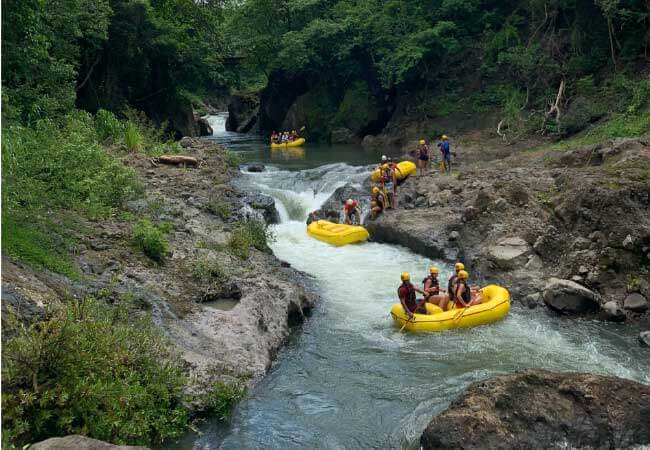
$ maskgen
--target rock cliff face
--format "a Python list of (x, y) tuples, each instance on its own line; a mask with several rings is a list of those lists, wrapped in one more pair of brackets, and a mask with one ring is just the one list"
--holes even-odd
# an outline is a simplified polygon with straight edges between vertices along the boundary
[[(228, 251), (228, 241), (239, 225), (238, 220), (253, 214), (271, 221), (278, 218), (271, 198), (237, 191), (229, 183), (234, 173), (224, 173), (225, 162), (220, 151), (204, 141), (190, 139), (185, 151), (202, 161), (198, 168), (190, 169), (154, 164), (144, 155), (131, 154), (127, 162), (144, 179), (145, 198), (129, 203), (128, 210), (137, 217), (144, 216), (171, 224), (172, 230), (169, 236), (170, 252), (162, 264), (154, 264), (132, 245), (132, 222), (118, 219), (88, 224), (89, 234), (82, 236), (75, 262), (81, 272), (83, 281), (74, 281), (46, 271), (36, 271), (7, 259), (3, 260), (3, 321), (8, 307), (14, 309), (24, 321), (32, 321), (41, 316), (48, 305), (56, 303), (67, 295), (81, 296), (102, 294), (109, 301), (119, 301), (120, 296), (129, 295), (142, 310), (151, 312), (153, 319), (186, 361), (193, 385), (188, 388), (196, 393), (209, 392), (217, 381), (241, 381), (253, 384), (269, 369), (275, 356), (288, 337), (292, 326), (301, 322), (317, 299), (304, 288), (310, 281), (306, 276), (286, 266), (267, 251), (251, 248), (246, 260)], [(203, 405), (196, 403), (193, 408), (200, 411)]]
[(420, 442), (423, 449), (545, 449), (576, 448), (609, 449), (637, 448), (650, 444), (650, 387), (619, 378), (577, 373), (557, 373), (533, 369), (522, 372), (490, 379), (472, 384), (445, 412), (434, 418), (422, 434)]
[(255, 131), (258, 127), (258, 121), (260, 101), (258, 93), (241, 93), (232, 96), (228, 106), (228, 117), (226, 121), (226, 130), (243, 133)]

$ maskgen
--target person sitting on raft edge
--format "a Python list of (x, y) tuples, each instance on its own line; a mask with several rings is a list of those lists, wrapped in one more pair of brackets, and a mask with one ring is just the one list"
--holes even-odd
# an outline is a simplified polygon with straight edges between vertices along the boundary
[(398, 288), (397, 293), (401, 304), (409, 319), (411, 319), (415, 313), (422, 314), (427, 314), (426, 308), (424, 305), (426, 299), (422, 299), (419, 303), (416, 300), (416, 292), (425, 295), (425, 292), (417, 288), (412, 284), (410, 282), (410, 274), (404, 271), (401, 275), (402, 284)]
[(458, 272), (454, 292), (454, 299), (457, 308), (464, 308), (479, 304), (481, 303), (481, 299), (480, 292), (472, 296), (472, 292), (468, 284), (469, 273), (463, 269)]
[(439, 295), (439, 281), (438, 279), (439, 269), (433, 265), (430, 269), (430, 275), (423, 279), (422, 284), (423, 282), (424, 297), (427, 302), (437, 304), (435, 297)]
[(361, 221), (361, 215), (358, 202), (352, 199), (348, 199), (343, 202), (344, 220), (345, 224), (350, 225), (358, 225)]

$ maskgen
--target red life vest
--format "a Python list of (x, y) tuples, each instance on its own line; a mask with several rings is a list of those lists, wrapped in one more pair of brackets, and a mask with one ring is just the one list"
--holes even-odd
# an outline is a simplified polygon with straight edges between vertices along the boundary
[(416, 299), (416, 293), (413, 286), (410, 282), (406, 282), (399, 286), (398, 291), (398, 296), (400, 299), (404, 299), (404, 303), (406, 304), (407, 309), (411, 312), (415, 312), (417, 306)]
[(353, 200), (352, 204), (345, 203), (344, 207), (346, 211), (346, 212), (350, 213), (351, 212), (358, 206), (358, 202), (355, 200)]

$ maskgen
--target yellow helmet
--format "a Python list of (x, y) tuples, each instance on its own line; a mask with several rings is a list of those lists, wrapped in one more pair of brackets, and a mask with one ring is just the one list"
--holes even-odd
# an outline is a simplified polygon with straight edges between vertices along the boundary
[(443, 140), (447, 140), (448, 138), (448, 136), (443, 134), (442, 137)]
[(402, 273), (401, 274), (401, 280), (404, 281), (410, 281), (410, 274), (408, 272), (404, 272)]
[(469, 274), (468, 272), (464, 270), (460, 270), (458, 273), (458, 278), (461, 280), (467, 280), (469, 276)]
[(380, 189), (376, 186), (372, 188), (372, 193), (374, 193), (375, 194), (380, 192)]
[(420, 139), (419, 142), (420, 145), (423, 145), (427, 142), (423, 139)]
[(464, 270), (465, 268), (464, 264), (460, 262), (458, 262), (455, 264), (455, 268), (456, 272), (461, 271), (459, 270)]
[(437, 274), (439, 273), (439, 269), (437, 267), (433, 266), (430, 269), (430, 273), (433, 274)]

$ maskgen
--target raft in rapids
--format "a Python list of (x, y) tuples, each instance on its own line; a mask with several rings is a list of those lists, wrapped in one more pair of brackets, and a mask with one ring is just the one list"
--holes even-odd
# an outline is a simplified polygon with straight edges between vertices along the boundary
[(305, 140), (306, 139), (302, 138), (295, 139), (297, 140), (281, 143), (271, 143), (271, 147), (274, 148), (284, 148), (295, 147), (299, 147), (305, 144)]
[(364, 227), (351, 225), (333, 223), (326, 220), (317, 220), (307, 226), (307, 231), (309, 235), (319, 240), (335, 246), (341, 246), (366, 241), (369, 237), (369, 233)]
[(452, 329), (472, 327), (492, 323), (503, 319), (510, 310), (510, 295), (507, 289), (496, 285), (489, 285), (481, 289), (483, 301), (481, 304), (472, 306), (465, 311), (461, 309), (452, 309), (443, 312), (438, 306), (427, 303), (426, 308), (429, 314), (414, 314), (413, 320), (409, 320), (401, 304), (394, 304), (391, 310), (391, 315), (397, 326), (402, 327), (406, 330), (416, 332), (438, 332)]

